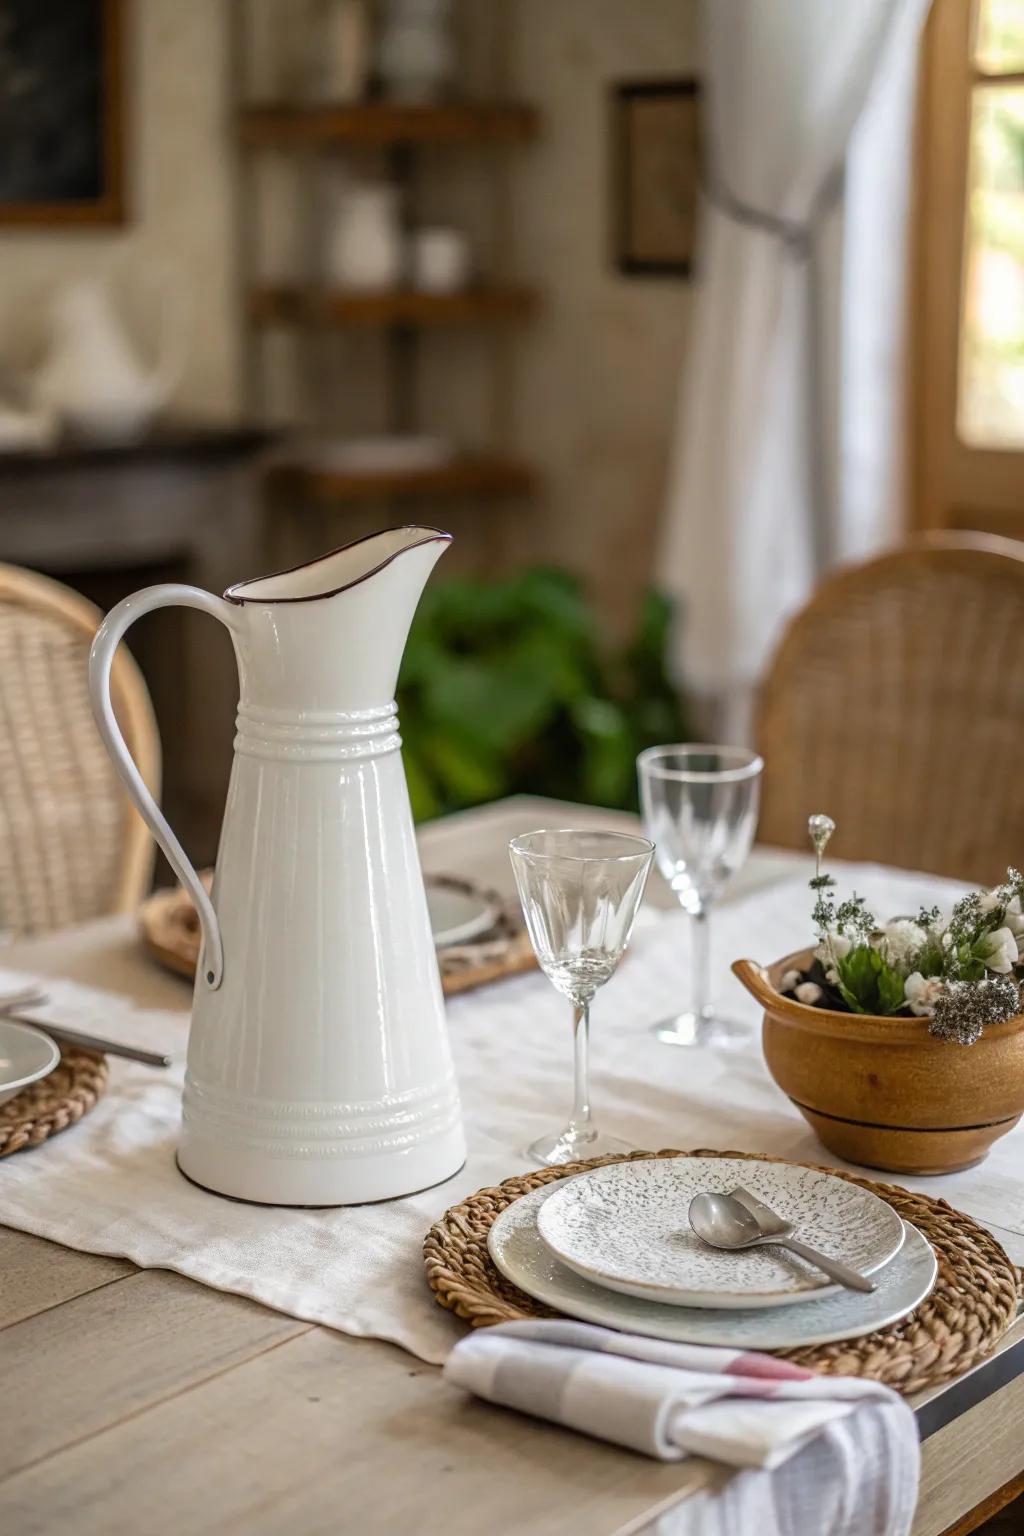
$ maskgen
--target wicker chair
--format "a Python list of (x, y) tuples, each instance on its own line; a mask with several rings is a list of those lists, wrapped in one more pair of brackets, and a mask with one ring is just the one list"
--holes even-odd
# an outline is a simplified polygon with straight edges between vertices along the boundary
[[(100, 740), (90, 709), (87, 682), (87, 654), (101, 615), (88, 601), (57, 582), (14, 567), (0, 565), (0, 929), (16, 934), (40, 932), (107, 913), (133, 910), (148, 889), (152, 873), (153, 845), (148, 832), (129, 804)], [(114, 662), (112, 686), (115, 709), (138, 766), (154, 794), (159, 792), (161, 746), (146, 686), (137, 667), (123, 647)]]
[(828, 578), (788, 628), (760, 693), (756, 730), (766, 765), (760, 838), (769, 844), (807, 849), (807, 814), (824, 810), (839, 827), (829, 850), (838, 857), (886, 863), (988, 884), (1004, 877), (1008, 862), (1024, 862), (1024, 665), (1024, 543), (980, 535), (943, 533)]

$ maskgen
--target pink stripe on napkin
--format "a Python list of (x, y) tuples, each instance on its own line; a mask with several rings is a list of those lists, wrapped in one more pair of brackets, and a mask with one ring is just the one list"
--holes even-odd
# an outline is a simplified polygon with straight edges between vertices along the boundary
[(815, 1373), (784, 1360), (756, 1353), (744, 1353), (737, 1356), (727, 1367), (727, 1373), (731, 1375), (779, 1380), (804, 1380), (811, 1379)]

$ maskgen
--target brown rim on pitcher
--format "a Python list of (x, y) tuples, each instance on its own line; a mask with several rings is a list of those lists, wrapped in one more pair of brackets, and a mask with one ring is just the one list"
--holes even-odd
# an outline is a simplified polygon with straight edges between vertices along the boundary
[[(355, 587), (378, 573), (400, 556), (414, 549), (433, 542), (452, 543), (453, 534), (424, 525), (402, 525), (395, 528), (383, 529), (336, 547), (320, 556), (288, 568), (233, 584), (224, 591), (223, 598), (240, 607), (246, 602), (270, 604), (310, 602), (328, 598)], [(347, 582), (328, 590), (297, 596), (261, 597), (247, 596), (243, 593), (245, 588), (311, 569), (339, 555), (387, 534), (408, 533), (421, 532), (423, 537), (394, 551), (369, 570)]]

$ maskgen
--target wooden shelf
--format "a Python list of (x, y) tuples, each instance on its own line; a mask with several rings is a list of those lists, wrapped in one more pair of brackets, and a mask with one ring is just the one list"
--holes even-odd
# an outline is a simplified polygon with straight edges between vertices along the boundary
[(533, 108), (514, 102), (470, 102), (412, 106), (373, 102), (355, 105), (303, 107), (270, 103), (245, 107), (239, 114), (239, 140), (246, 148), (310, 148), (339, 144), (370, 146), (409, 143), (461, 144), (528, 140), (537, 133), (538, 117)]
[(527, 287), (514, 285), (481, 286), (444, 294), (407, 290), (362, 293), (339, 290), (323, 290), (283, 285), (262, 285), (250, 291), (248, 302), (249, 317), (258, 324), (357, 326), (405, 326), (416, 327), (498, 323), (516, 320), (529, 314), (536, 308), (537, 294)]
[(276, 492), (322, 503), (334, 503), (359, 500), (411, 497), (510, 496), (530, 494), (536, 487), (534, 471), (521, 462), (499, 454), (468, 453), (445, 464), (426, 469), (373, 472), (336, 470), (310, 463), (278, 462), (267, 470), (268, 485)]

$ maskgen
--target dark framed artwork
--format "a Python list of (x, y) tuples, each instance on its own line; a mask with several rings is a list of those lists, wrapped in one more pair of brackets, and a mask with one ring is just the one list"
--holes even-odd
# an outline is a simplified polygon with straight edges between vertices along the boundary
[(0, 0), (0, 225), (116, 225), (124, 220), (123, 0)]
[(614, 88), (612, 103), (613, 185), (613, 254), (618, 270), (629, 275), (689, 276), (692, 270), (700, 177), (699, 84), (695, 78), (620, 84)]

